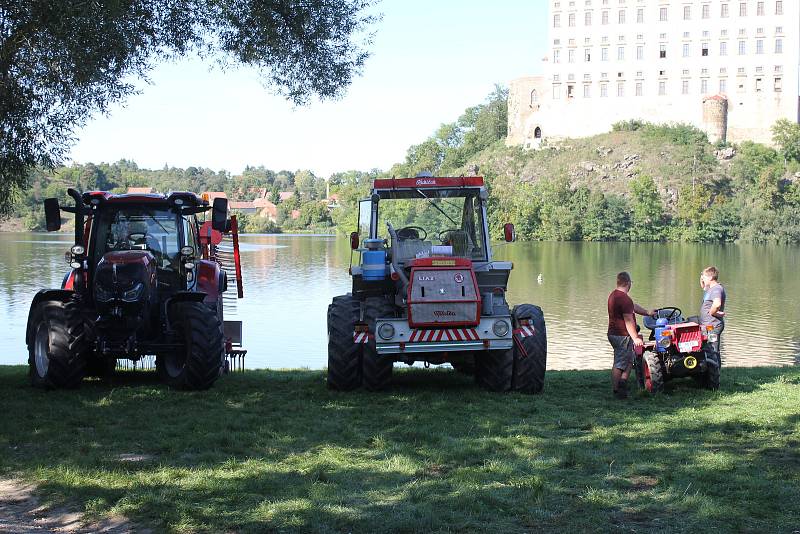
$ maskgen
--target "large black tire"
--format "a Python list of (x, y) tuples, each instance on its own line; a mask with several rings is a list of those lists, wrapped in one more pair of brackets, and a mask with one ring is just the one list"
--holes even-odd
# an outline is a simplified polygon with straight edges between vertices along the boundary
[[(534, 328), (535, 335), (517, 339), (514, 346), (514, 358), (512, 384), (512, 390), (532, 394), (540, 393), (543, 389), (546, 369), (547, 349), (547, 341), (546, 326), (543, 313), (540, 307), (529, 304), (523, 304), (515, 307), (512, 313), (512, 317), (514, 328), (519, 328), (519, 320), (524, 319), (530, 320)], [(524, 351), (518, 346), (517, 342), (521, 344)]]
[(328, 308), (327, 320), (328, 340), (328, 357), (327, 384), (330, 389), (342, 391), (350, 391), (359, 388), (362, 380), (361, 373), (362, 345), (354, 343), (353, 339), (355, 324), (359, 320), (360, 308), (359, 302), (349, 295), (335, 296)]
[(644, 352), (641, 358), (635, 357), (635, 368), (637, 376), (637, 382), (641, 388), (651, 393), (658, 393), (663, 391), (664, 387), (664, 371), (660, 360), (657, 356), (650, 352)]
[(173, 305), (171, 319), (173, 327), (184, 344), (183, 350), (157, 355), (156, 366), (161, 379), (171, 388), (185, 390), (204, 390), (210, 388), (219, 376), (225, 357), (223, 337), (216, 312), (204, 304), (197, 302), (178, 302)]
[(35, 310), (32, 319), (32, 336), (28, 346), (29, 356), (29, 377), (33, 386), (48, 389), (62, 388), (73, 389), (79, 387), (86, 373), (86, 355), (90, 349), (84, 321), (80, 312), (79, 303), (75, 300), (64, 301), (42, 301)]
[(395, 317), (395, 306), (384, 297), (370, 297), (365, 300), (364, 319), (368, 326), (369, 332), (372, 337), (364, 346), (362, 360), (363, 385), (369, 391), (380, 391), (386, 389), (391, 382), (394, 362), (391, 356), (382, 356), (377, 353), (375, 338), (376, 333), (375, 328), (377, 318)]
[(506, 350), (483, 351), (475, 354), (476, 362), (475, 377), (478, 384), (489, 391), (496, 392), (505, 392), (511, 389), (512, 384), (514, 357), (514, 348)]

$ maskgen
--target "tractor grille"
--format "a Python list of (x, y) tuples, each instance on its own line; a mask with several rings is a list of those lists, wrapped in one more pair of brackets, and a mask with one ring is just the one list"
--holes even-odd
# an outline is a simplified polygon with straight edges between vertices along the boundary
[(676, 343), (679, 351), (683, 353), (688, 352), (694, 352), (700, 350), (702, 346), (702, 338), (700, 328), (697, 324), (691, 326), (675, 328), (676, 338)]
[(477, 325), (480, 318), (480, 301), (474, 277), (471, 269), (426, 269), (412, 269), (408, 300), (409, 306), (409, 324), (413, 327), (456, 325)]

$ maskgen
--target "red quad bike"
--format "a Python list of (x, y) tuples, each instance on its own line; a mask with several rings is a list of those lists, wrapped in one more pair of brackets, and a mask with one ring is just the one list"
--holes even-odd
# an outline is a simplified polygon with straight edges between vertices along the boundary
[(714, 342), (716, 334), (702, 328), (696, 318), (685, 319), (679, 307), (660, 308), (654, 317), (644, 317), (645, 327), (651, 330), (649, 341), (645, 343), (643, 351), (636, 355), (634, 366), (640, 388), (652, 393), (663, 391), (665, 382), (674, 378), (691, 377), (702, 387), (708, 389), (718, 389), (720, 381), (720, 365), (715, 356), (706, 355), (707, 342)]
[[(544, 385), (547, 346), (544, 316), (540, 307), (524, 303), (512, 309), (505, 296), (513, 264), (493, 259), (487, 222), (487, 191), (482, 177), (434, 177), (428, 174), (412, 178), (375, 180), (370, 198), (360, 202), (359, 231), (351, 233), (351, 248), (361, 253), (361, 263), (351, 266), (352, 293), (335, 297), (328, 309), (328, 356), (327, 385), (334, 390), (352, 390), (362, 386), (369, 390), (381, 390), (390, 385), (394, 363), (450, 364), (458, 371), (474, 375), (477, 382), (490, 391), (540, 392)], [(504, 226), (505, 241), (514, 241), (513, 225)]]
[[(61, 210), (75, 214), (75, 240), (66, 258), (71, 268), (60, 289), (41, 290), (34, 297), (27, 322), (26, 341), (29, 353), (29, 376), (34, 387), (50, 388), (77, 388), (86, 374), (111, 377), (118, 359), (129, 359), (135, 362), (147, 355), (155, 355), (157, 372), (167, 385), (176, 389), (199, 390), (210, 388), (225, 367), (226, 355), (223, 327), (223, 293), (227, 288), (227, 275), (214, 256), (215, 245), (226, 231), (236, 235), (236, 219), (227, 219), (227, 199), (215, 199), (212, 208), (207, 201), (190, 192), (175, 192), (168, 194), (112, 194), (105, 192), (80, 193), (70, 188), (67, 193), (76, 201), (74, 207), (60, 207), (57, 198), (45, 199), (47, 231), (58, 231), (61, 225)], [(201, 226), (196, 216), (211, 209), (213, 220)], [(236, 254), (237, 286), (241, 279), (238, 258), (238, 240), (234, 238)]]

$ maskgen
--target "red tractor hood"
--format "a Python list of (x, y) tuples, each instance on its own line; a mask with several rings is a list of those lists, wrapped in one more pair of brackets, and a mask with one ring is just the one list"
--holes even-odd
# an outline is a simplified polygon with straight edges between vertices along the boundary
[(147, 267), (154, 263), (155, 259), (153, 255), (149, 251), (143, 250), (124, 250), (120, 251), (112, 251), (105, 254), (100, 261), (100, 263), (118, 264), (122, 264), (126, 265), (131, 264), (140, 264)]

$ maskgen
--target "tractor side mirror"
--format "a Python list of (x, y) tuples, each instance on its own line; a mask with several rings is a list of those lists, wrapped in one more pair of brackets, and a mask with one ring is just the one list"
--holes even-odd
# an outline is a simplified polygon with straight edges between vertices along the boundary
[(226, 198), (216, 198), (213, 200), (212, 211), (212, 229), (223, 233), (227, 231), (228, 201)]
[(46, 225), (46, 230), (49, 232), (61, 230), (61, 217), (59, 203), (57, 198), (48, 198), (44, 200), (44, 205)]
[(506, 242), (514, 242), (516, 239), (516, 235), (514, 225), (511, 223), (506, 223), (503, 228), (504, 232), (504, 238)]
[(350, 245), (352, 250), (356, 250), (359, 248), (360, 240), (359, 236), (360, 237), (358, 232), (352, 232), (350, 235)]

